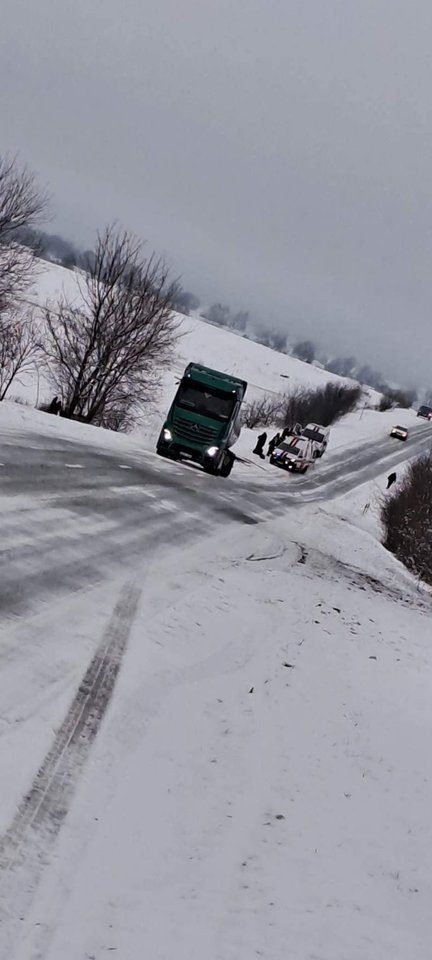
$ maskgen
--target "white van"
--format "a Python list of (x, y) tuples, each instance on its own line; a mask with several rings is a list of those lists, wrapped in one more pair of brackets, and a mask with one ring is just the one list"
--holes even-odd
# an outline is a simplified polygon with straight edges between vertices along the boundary
[(329, 427), (324, 427), (318, 424), (310, 423), (302, 430), (302, 436), (311, 441), (314, 445), (317, 457), (322, 457), (327, 447), (329, 439), (330, 431)]
[(271, 464), (293, 472), (305, 473), (310, 465), (313, 463), (317, 456), (313, 442), (302, 436), (289, 436), (274, 449), (270, 459)]

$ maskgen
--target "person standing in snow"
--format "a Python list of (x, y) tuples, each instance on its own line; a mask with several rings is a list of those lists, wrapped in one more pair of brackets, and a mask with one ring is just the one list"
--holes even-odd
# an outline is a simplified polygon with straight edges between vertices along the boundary
[(61, 410), (62, 406), (61, 401), (60, 401), (58, 396), (55, 396), (51, 402), (51, 403), (48, 408), (47, 412), (54, 415), (58, 415)]
[(272, 454), (276, 446), (280, 443), (281, 439), (280, 433), (276, 433), (274, 437), (270, 440), (268, 447), (267, 455), (269, 458)]
[(253, 451), (254, 454), (258, 456), (262, 459), (265, 459), (264, 451), (264, 447), (267, 440), (267, 434), (268, 433), (264, 432), (258, 436), (256, 445)]

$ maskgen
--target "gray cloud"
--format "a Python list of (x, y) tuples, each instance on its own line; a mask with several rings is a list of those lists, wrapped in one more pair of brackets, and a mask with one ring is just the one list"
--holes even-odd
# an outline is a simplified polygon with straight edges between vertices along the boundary
[(56, 226), (75, 239), (90, 243), (96, 227), (116, 217), (170, 255), (174, 268), (204, 298), (222, 297), (297, 334), (311, 335), (338, 352), (354, 352), (391, 375), (431, 382), (432, 130), (432, 64), (430, 56), (432, 9), (426, 0), (326, 0), (107, 0), (3, 0), (0, 45), (1, 149), (19, 149), (55, 194)]

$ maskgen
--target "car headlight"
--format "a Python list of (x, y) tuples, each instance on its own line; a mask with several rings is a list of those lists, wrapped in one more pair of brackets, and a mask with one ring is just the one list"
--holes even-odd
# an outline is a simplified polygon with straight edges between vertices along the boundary
[(209, 447), (206, 452), (208, 456), (213, 457), (218, 453), (218, 450), (219, 448), (215, 446), (211, 446), (213, 447)]
[(164, 428), (163, 431), (163, 439), (166, 441), (171, 441), (172, 439), (172, 434), (170, 430), (168, 428)]

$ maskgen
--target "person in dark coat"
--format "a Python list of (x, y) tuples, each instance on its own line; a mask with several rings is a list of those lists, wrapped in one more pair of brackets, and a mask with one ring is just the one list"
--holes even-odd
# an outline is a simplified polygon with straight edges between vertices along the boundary
[(270, 440), (268, 447), (267, 455), (269, 458), (272, 454), (276, 446), (280, 443), (281, 439), (280, 433), (276, 433), (274, 437)]
[(61, 409), (61, 401), (60, 401), (58, 396), (55, 396), (51, 402), (51, 403), (48, 408), (48, 413), (55, 415), (58, 415)]
[(264, 451), (264, 447), (266, 443), (267, 439), (267, 434), (268, 433), (264, 432), (258, 436), (256, 445), (253, 451), (254, 454), (258, 456), (262, 459), (265, 459)]
[(397, 477), (396, 472), (389, 474), (387, 481), (387, 485), (386, 489), (388, 490), (396, 481)]

